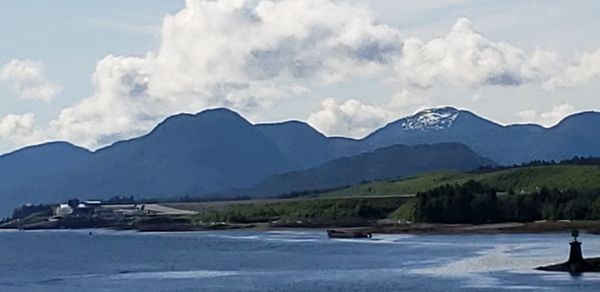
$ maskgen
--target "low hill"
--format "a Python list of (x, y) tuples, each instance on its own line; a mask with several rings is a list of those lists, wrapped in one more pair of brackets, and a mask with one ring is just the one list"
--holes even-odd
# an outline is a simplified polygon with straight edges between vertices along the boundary
[(464, 145), (455, 143), (442, 143), (440, 144), (411, 146), (397, 145), (353, 156), (336, 159), (318, 167), (302, 171), (296, 171), (272, 176), (252, 190), (244, 191), (245, 194), (267, 196), (321, 189), (328, 189), (358, 184), (362, 182), (411, 176), (434, 171), (452, 170), (457, 171), (466, 171), (476, 169), (481, 166), (495, 164), (490, 160), (481, 157)]
[(507, 191), (511, 190), (517, 193), (527, 193), (535, 191), (543, 187), (564, 190), (572, 189), (581, 192), (600, 192), (600, 166), (588, 165), (550, 165), (544, 166), (522, 167), (495, 171), (484, 173), (437, 172), (395, 181), (385, 181), (363, 184), (321, 194), (321, 196), (384, 196), (389, 195), (412, 194), (428, 190), (444, 184), (460, 184), (472, 179), (497, 189)]

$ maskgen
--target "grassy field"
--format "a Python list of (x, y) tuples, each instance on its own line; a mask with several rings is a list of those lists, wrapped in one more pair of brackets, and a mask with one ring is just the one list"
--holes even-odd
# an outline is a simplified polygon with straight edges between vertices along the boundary
[(325, 197), (352, 197), (381, 196), (413, 194), (431, 189), (444, 184), (461, 184), (471, 179), (504, 191), (512, 190), (516, 193), (529, 193), (543, 187), (564, 190), (571, 189), (583, 192), (600, 192), (600, 166), (560, 165), (551, 165), (549, 166), (541, 166), (517, 168), (501, 170), (485, 173), (468, 173), (446, 172), (433, 173), (401, 180), (377, 182), (364, 184), (321, 194)]
[(322, 226), (350, 226), (363, 225), (379, 219), (383, 219), (407, 202), (409, 198), (398, 196), (389, 196), (385, 197), (353, 198), (305, 198), (258, 200), (196, 203), (181, 203), (165, 204), (169, 207), (199, 212), (196, 216), (191, 216), (192, 222), (198, 224), (209, 222), (248, 223), (269, 223), (276, 222), (283, 225)]
[(600, 193), (600, 166), (560, 165), (551, 165), (514, 168), (481, 173), (437, 172), (395, 181), (388, 181), (369, 183), (325, 193), (296, 198), (261, 199), (242, 201), (234, 201), (163, 204), (169, 207), (199, 212), (190, 219), (197, 224), (204, 222), (252, 223), (261, 222), (280, 222), (285, 225), (300, 221), (303, 226), (359, 225), (385, 218), (413, 221), (413, 215), (415, 200), (412, 196), (417, 193), (426, 191), (445, 184), (461, 184), (473, 180), (507, 193), (531, 193), (543, 187), (561, 190), (576, 190), (583, 193)]

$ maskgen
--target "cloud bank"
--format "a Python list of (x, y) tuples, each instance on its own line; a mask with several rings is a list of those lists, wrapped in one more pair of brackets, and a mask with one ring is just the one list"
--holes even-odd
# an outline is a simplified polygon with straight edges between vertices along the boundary
[[(439, 86), (472, 88), (498, 86), (522, 86), (528, 83), (550, 91), (591, 81), (600, 74), (600, 52), (585, 53), (573, 61), (549, 50), (527, 51), (509, 43), (491, 40), (475, 29), (468, 19), (459, 18), (445, 36), (428, 40), (416, 38), (401, 39), (401, 29), (378, 22), (369, 7), (363, 3), (327, 0), (286, 1), (254, 0), (227, 0), (217, 1), (187, 0), (185, 8), (175, 14), (165, 16), (161, 30), (161, 42), (159, 48), (142, 56), (107, 56), (98, 61), (93, 78), (95, 90), (92, 95), (65, 109), (47, 125), (34, 125), (34, 114), (6, 116), (2, 121), (0, 136), (21, 146), (23, 133), (35, 133), (35, 139), (59, 139), (94, 148), (146, 132), (166, 116), (181, 112), (197, 112), (208, 107), (227, 106), (256, 119), (264, 118), (266, 113), (291, 100), (315, 100), (315, 89), (337, 84), (341, 86), (356, 79), (373, 81), (393, 92), (392, 96), (380, 98), (384, 103), (374, 103), (366, 96), (317, 96), (322, 106), (306, 117), (310, 123), (327, 134), (359, 137), (404, 113), (431, 104), (426, 90)], [(11, 84), (20, 97), (50, 100), (61, 88), (43, 79), (43, 66), (35, 62), (14, 60), (2, 67), (0, 79)], [(528, 116), (543, 119), (542, 114)]]
[(195, 112), (208, 107), (226, 106), (250, 115), (256, 114), (282, 100), (292, 98), (301, 98), (310, 91), (297, 83), (301, 81), (318, 84), (329, 84), (352, 77), (371, 78), (385, 70), (389, 60), (400, 50), (401, 42), (395, 29), (375, 22), (366, 7), (342, 2), (324, 1), (186, 1), (186, 9), (165, 18), (161, 32), (161, 47), (156, 51), (147, 53), (144, 57), (108, 56), (99, 61), (93, 79), (97, 91), (94, 95), (61, 112), (58, 118), (51, 122), (48, 130), (50, 134), (91, 147), (96, 147), (115, 139), (136, 135), (151, 128), (160, 119), (177, 112)]
[(518, 114), (523, 122), (532, 122), (539, 123), (545, 126), (553, 126), (559, 121), (566, 116), (575, 112), (575, 107), (567, 103), (563, 103), (565, 104), (554, 105), (551, 109), (547, 111), (531, 110), (520, 111)]

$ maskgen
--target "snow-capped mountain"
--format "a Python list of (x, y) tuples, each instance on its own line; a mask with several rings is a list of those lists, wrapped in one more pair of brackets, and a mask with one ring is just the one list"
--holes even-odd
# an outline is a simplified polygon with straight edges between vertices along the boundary
[(576, 156), (600, 156), (600, 113), (594, 112), (586, 112), (572, 115), (566, 118), (554, 127), (548, 128), (533, 124), (520, 124), (504, 126), (476, 115), (470, 111), (460, 110), (450, 107), (445, 107), (425, 110), (409, 117), (397, 120), (374, 132), (363, 140), (367, 143), (379, 147), (400, 144), (411, 145), (452, 142), (465, 144), (479, 154), (502, 164), (513, 164), (525, 162), (537, 159), (548, 160), (559, 160)]
[(451, 107), (443, 107), (439, 108), (434, 108), (421, 111), (412, 116), (407, 117), (397, 121), (401, 128), (408, 130), (439, 130), (451, 127), (454, 121), (456, 120), (460, 113), (458, 109)]

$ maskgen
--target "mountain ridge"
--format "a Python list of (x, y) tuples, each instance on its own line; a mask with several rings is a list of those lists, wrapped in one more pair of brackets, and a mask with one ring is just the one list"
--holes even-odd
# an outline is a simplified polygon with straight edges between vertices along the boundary
[[(463, 114), (467, 114), (503, 128), (522, 127), (533, 127), (548, 130), (558, 127), (563, 123), (574, 117), (593, 115), (600, 118), (600, 111), (588, 110), (577, 112), (564, 117), (557, 123), (551, 126), (544, 126), (533, 122), (502, 124), (476, 114), (469, 110), (461, 109), (451, 106), (439, 106), (420, 110), (414, 114), (406, 117), (397, 119), (375, 129), (365, 137), (359, 139), (355, 138), (337, 135), (327, 135), (319, 131), (306, 122), (294, 119), (274, 122), (260, 122), (251, 125), (262, 127), (277, 126), (292, 124), (297, 124), (309, 127), (323, 137), (331, 139), (340, 139), (358, 141), (364, 140), (381, 130), (386, 128), (408, 117), (416, 116), (423, 112), (440, 109), (453, 109)], [(65, 143), (88, 151), (93, 153), (112, 146), (115, 144), (137, 139), (151, 134), (164, 123), (174, 118), (183, 117), (196, 117), (207, 113), (216, 112), (227, 112), (232, 113), (248, 123), (240, 114), (230, 109), (221, 107), (207, 109), (196, 113), (181, 113), (172, 115), (167, 117), (159, 123), (147, 133), (142, 135), (117, 141), (111, 144), (92, 150), (80, 145), (67, 141), (60, 140), (28, 145), (0, 154), (0, 158), (7, 155), (26, 149), (38, 146), (43, 146), (48, 144), (61, 143)]]
[(327, 162), (320, 166), (311, 169), (279, 174), (270, 177), (252, 190), (246, 190), (247, 194), (278, 195), (313, 190), (331, 189), (349, 185), (358, 184), (365, 181), (382, 180), (416, 175), (436, 171), (442, 171), (448, 169), (467, 171), (476, 169), (481, 166), (496, 165), (493, 161), (479, 156), (466, 146), (458, 143), (442, 143), (438, 144), (425, 144), (413, 146), (397, 145), (390, 146), (352, 156), (338, 158)]
[[(461, 110), (451, 107), (446, 107), (441, 109), (453, 111), (457, 113), (450, 126), (441, 129), (407, 130), (401, 126), (403, 119), (394, 121), (368, 135), (364, 140), (379, 147), (397, 144), (414, 145), (426, 143), (456, 142), (465, 144), (481, 155), (489, 158), (501, 164), (514, 164), (534, 160), (540, 160), (563, 159), (578, 155), (583, 156), (600, 156), (600, 150), (594, 150), (600, 147), (600, 138), (593, 139), (600, 133), (598, 129), (600, 124), (600, 113), (593, 111), (588, 111), (574, 114), (564, 118), (557, 124), (551, 127), (545, 127), (534, 124), (518, 124), (502, 125), (479, 116), (467, 110)], [(585, 141), (591, 147), (585, 147), (568, 141)], [(418, 116), (431, 110), (424, 110), (410, 117)], [(579, 122), (586, 119), (587, 123)]]
[[(108, 146), (92, 151), (67, 142), (53, 142), (25, 147), (0, 156), (0, 201), (11, 208), (20, 203), (60, 201), (73, 197), (88, 197), (106, 198), (118, 195), (160, 198), (183, 196), (201, 196), (234, 188), (251, 188), (278, 174), (302, 171), (321, 166), (332, 160), (359, 155), (394, 145), (414, 146), (424, 144), (456, 143), (464, 145), (480, 156), (502, 164), (511, 164), (538, 159), (543, 160), (568, 158), (574, 156), (600, 156), (600, 123), (600, 113), (589, 111), (569, 116), (553, 127), (547, 128), (528, 124), (500, 125), (468, 111), (449, 107), (422, 111), (404, 119), (416, 119), (411, 129), (400, 128), (403, 118), (392, 122), (362, 139), (326, 136), (303, 121), (252, 124), (236, 112), (223, 108), (212, 109), (193, 114), (185, 113), (168, 117), (145, 135), (116, 142)], [(420, 120), (420, 114), (428, 114)]]

